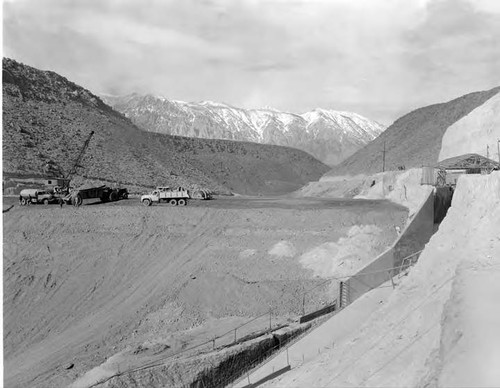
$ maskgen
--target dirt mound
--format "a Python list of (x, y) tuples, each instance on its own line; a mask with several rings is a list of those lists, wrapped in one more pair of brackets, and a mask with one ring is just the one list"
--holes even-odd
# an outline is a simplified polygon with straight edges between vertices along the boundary
[(245, 194), (283, 193), (295, 190), (307, 182), (318, 179), (329, 168), (305, 152), (292, 148), (231, 141), (185, 138), (141, 131), (126, 118), (105, 104), (95, 95), (53, 72), (41, 71), (4, 57), (3, 62), (4, 72), (9, 75), (3, 81), (3, 171), (10, 176), (34, 175), (42, 177), (49, 172), (67, 173), (72, 169), (74, 161), (90, 132), (95, 132), (74, 179), (100, 181), (106, 184), (114, 182), (122, 186), (153, 187), (159, 185), (182, 186), (190, 189), (205, 188), (217, 193), (228, 193), (235, 192)]

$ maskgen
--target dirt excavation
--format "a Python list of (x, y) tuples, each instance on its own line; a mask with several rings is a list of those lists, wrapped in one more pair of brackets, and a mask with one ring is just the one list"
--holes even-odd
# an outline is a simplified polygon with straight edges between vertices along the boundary
[[(16, 206), (4, 215), (4, 363), (5, 385), (9, 387), (42, 387), (89, 386), (117, 371), (127, 370), (206, 341), (270, 311), (273, 325), (290, 322), (302, 314), (302, 294), (333, 276), (343, 276), (361, 266), (394, 242), (398, 228), (403, 228), (409, 212), (405, 207), (383, 200), (345, 200), (281, 197), (267, 198), (221, 197), (211, 201), (191, 201), (187, 207), (171, 207), (167, 205), (141, 206), (137, 199), (105, 204), (88, 202), (79, 208), (68, 206)], [(306, 309), (315, 309), (337, 297), (329, 288), (318, 287), (308, 293)], [(238, 338), (265, 327), (269, 324), (268, 316), (238, 330)], [(9, 206), (14, 198), (4, 198), (4, 207)]]

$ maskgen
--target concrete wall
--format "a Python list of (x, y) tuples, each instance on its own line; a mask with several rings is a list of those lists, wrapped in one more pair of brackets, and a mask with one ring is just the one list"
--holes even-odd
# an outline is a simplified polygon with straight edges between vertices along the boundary
[[(399, 272), (393, 269), (400, 267), (404, 258), (423, 249), (426, 243), (428, 242), (434, 231), (434, 194), (432, 191), (425, 201), (413, 216), (413, 218), (403, 231), (393, 246), (380, 255), (362, 269), (354, 276), (347, 280), (348, 303), (350, 303), (358, 298), (365, 293), (389, 280)], [(342, 294), (339, 299), (342, 300)]]

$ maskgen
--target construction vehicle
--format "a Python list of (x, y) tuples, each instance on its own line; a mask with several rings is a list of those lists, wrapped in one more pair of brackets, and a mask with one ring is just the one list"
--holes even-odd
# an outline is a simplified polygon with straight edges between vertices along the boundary
[(64, 182), (62, 186), (58, 185), (54, 186), (53, 190), (56, 194), (60, 196), (65, 197), (69, 194), (70, 188), (69, 186), (71, 181), (71, 177), (76, 173), (78, 167), (82, 167), (80, 164), (82, 159), (95, 132), (91, 131), (88, 136), (84, 143), (71, 168), (67, 173), (62, 179), (55, 181), (59, 181)]
[(47, 205), (50, 203), (54, 203), (58, 202), (59, 198), (49, 191), (45, 190), (37, 189), (24, 189), (20, 191), (19, 199), (20, 205), (24, 206), (30, 204), (42, 204)]
[(190, 198), (189, 194), (187, 190), (181, 187), (175, 189), (168, 187), (158, 187), (150, 193), (141, 196), (141, 203), (146, 206), (151, 206), (153, 202), (161, 203), (162, 201), (168, 203), (172, 206), (184, 206), (187, 204), (187, 200)]
[(212, 195), (210, 191), (203, 189), (199, 189), (191, 192), (189, 192), (190, 198), (192, 199), (207, 200), (212, 199)]
[(66, 203), (70, 203), (74, 206), (78, 207), (82, 205), (84, 199), (88, 199), (99, 198), (103, 202), (112, 202), (128, 198), (128, 190), (125, 188), (116, 188), (114, 189), (104, 185), (100, 186), (83, 188), (72, 189), (70, 193), (66, 195), (63, 199)]

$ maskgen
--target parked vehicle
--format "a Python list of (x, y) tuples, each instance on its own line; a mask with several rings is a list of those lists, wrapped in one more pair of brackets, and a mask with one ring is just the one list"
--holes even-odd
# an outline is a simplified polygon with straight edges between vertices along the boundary
[(119, 200), (128, 198), (128, 190), (125, 188), (118, 188), (114, 189), (104, 185), (100, 186), (87, 188), (74, 189), (64, 198), (65, 202), (70, 203), (77, 207), (83, 204), (83, 200), (86, 199), (99, 198), (103, 202), (111, 202)]
[(19, 201), (22, 206), (30, 204), (42, 204), (47, 205), (50, 203), (54, 203), (58, 202), (59, 198), (52, 193), (46, 190), (38, 189), (24, 189), (20, 191)]
[(189, 192), (191, 200), (192, 199), (207, 200), (212, 199), (212, 195), (210, 191), (203, 189), (199, 189), (191, 192)]
[(168, 187), (158, 187), (149, 194), (142, 195), (141, 200), (142, 204), (146, 206), (151, 206), (153, 202), (161, 203), (163, 201), (168, 203), (173, 206), (179, 205), (180, 206), (184, 206), (187, 204), (187, 200), (190, 198), (189, 194), (187, 190), (181, 187), (175, 189)]

